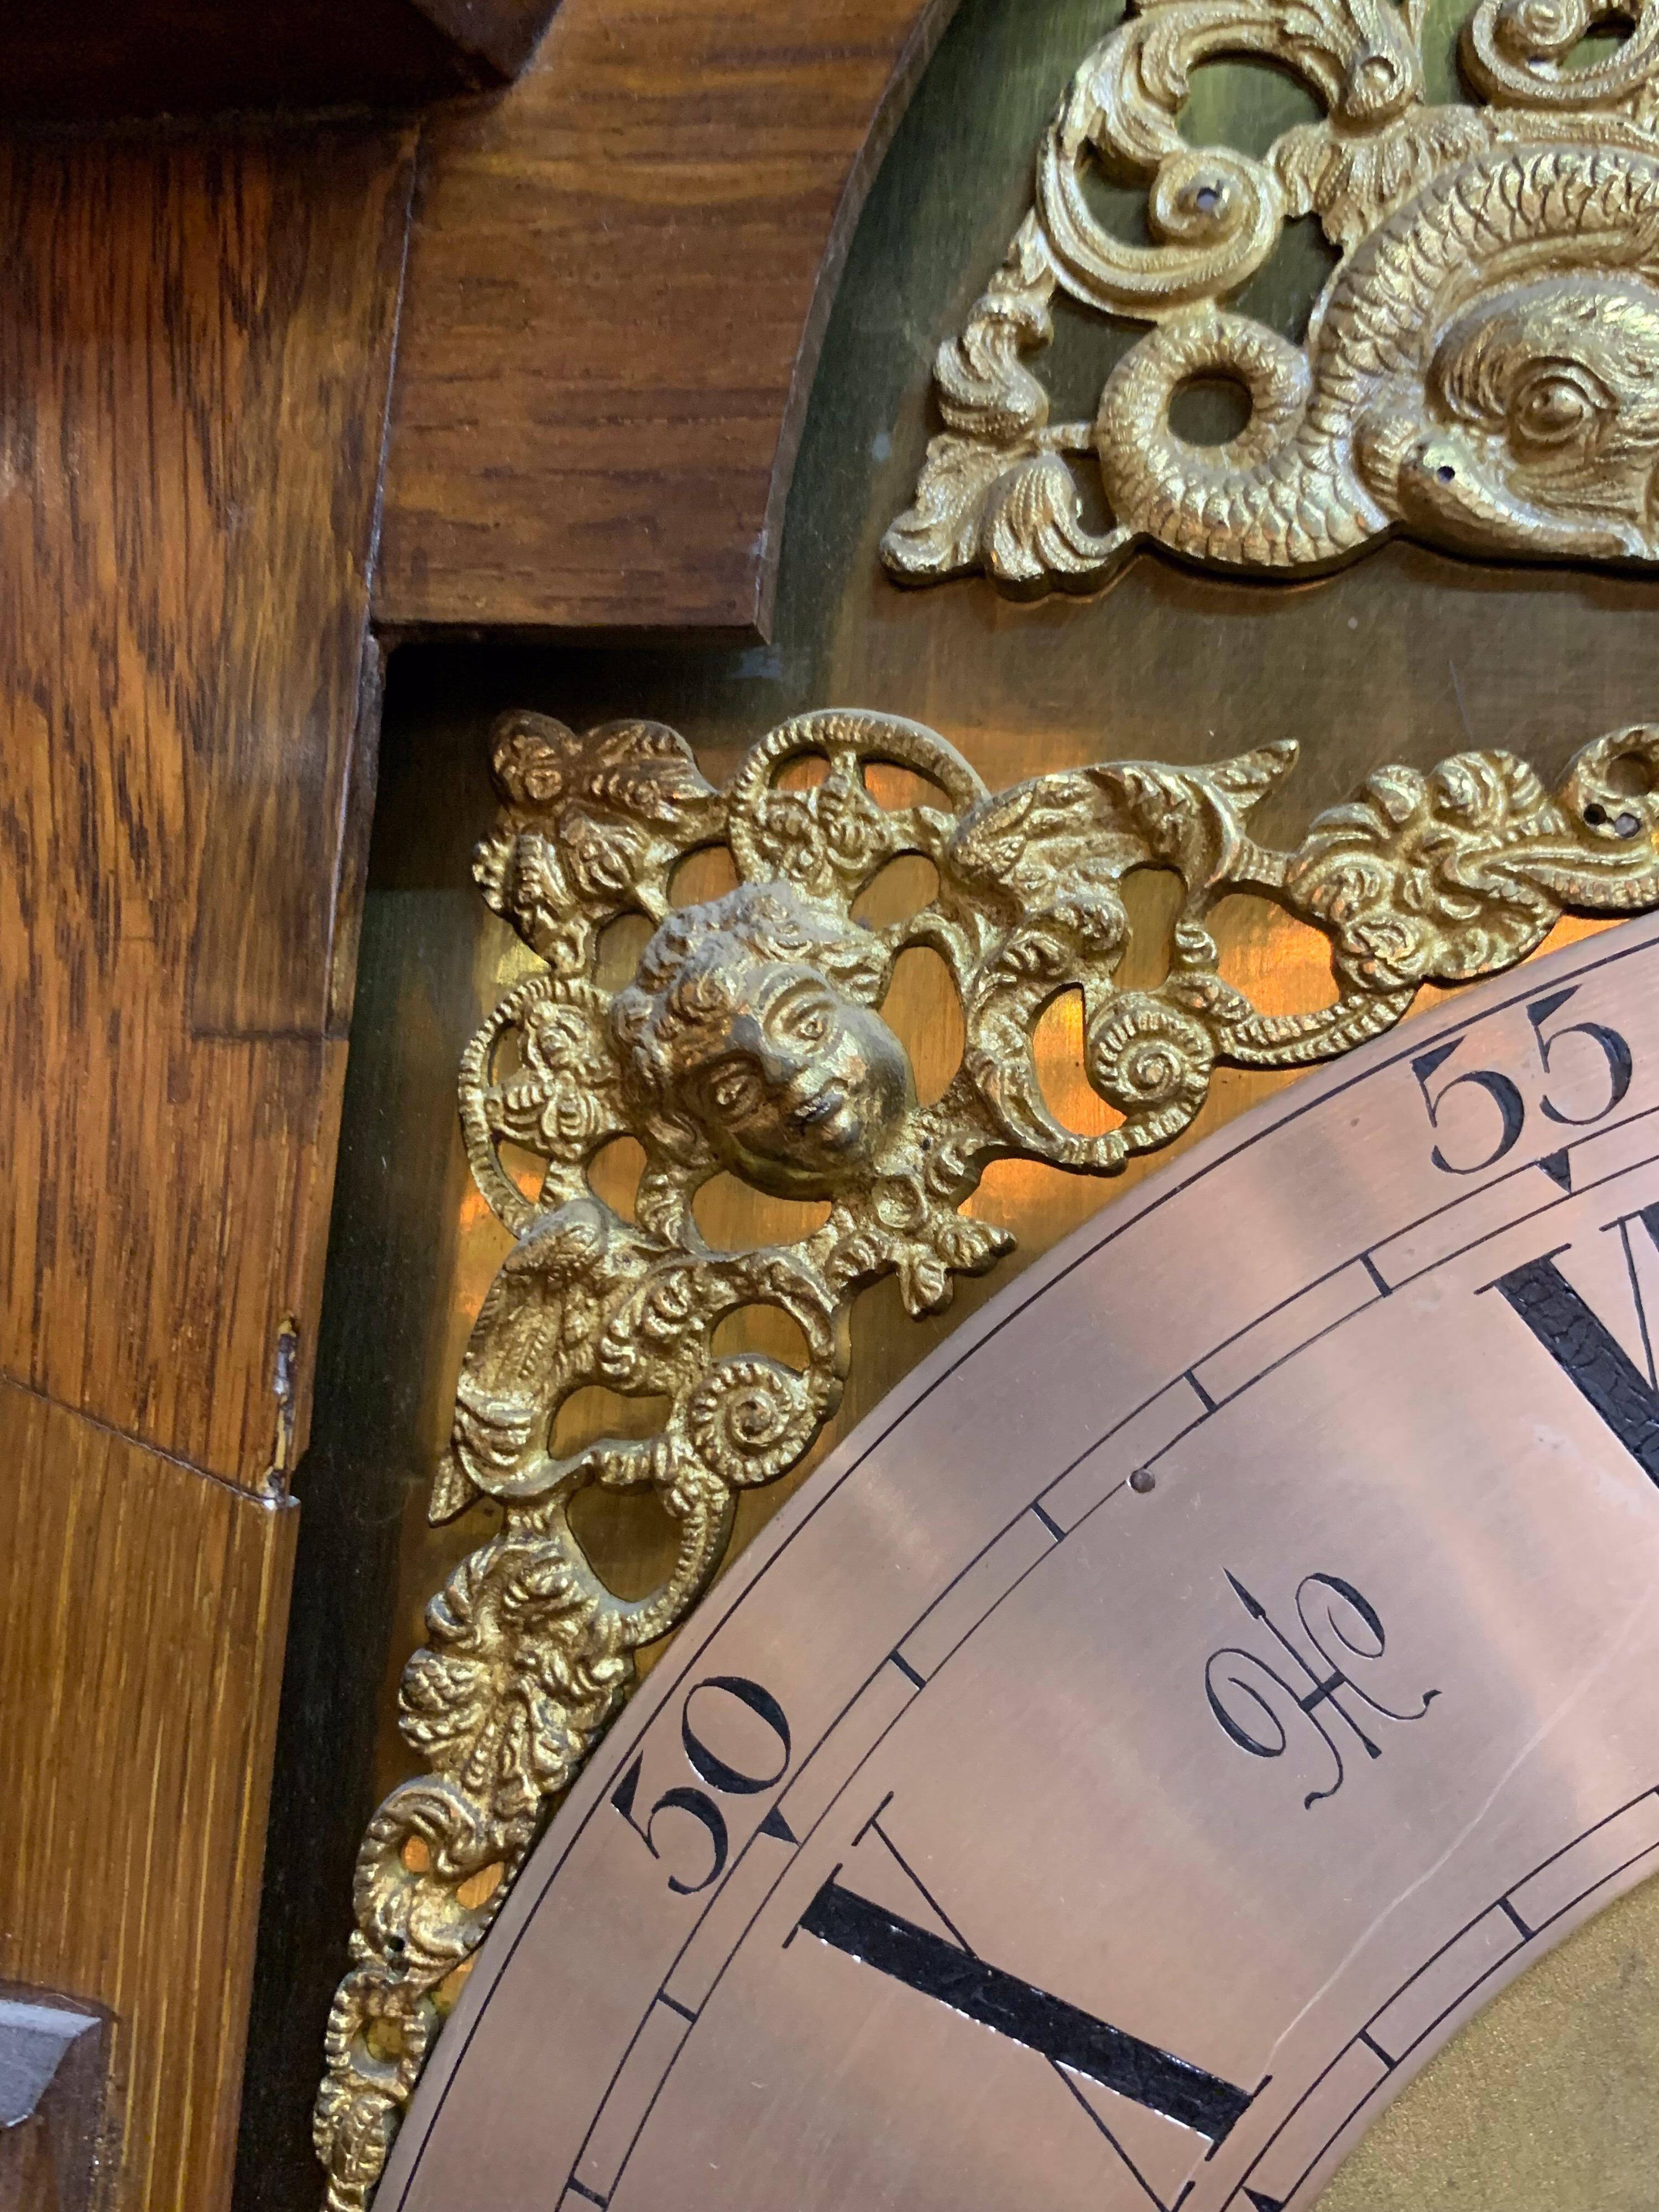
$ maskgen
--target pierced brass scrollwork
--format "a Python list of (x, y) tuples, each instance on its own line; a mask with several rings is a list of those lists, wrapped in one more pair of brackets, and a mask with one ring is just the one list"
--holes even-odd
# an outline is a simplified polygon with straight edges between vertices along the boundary
[[(1042, 775), (992, 794), (947, 741), (917, 724), (871, 713), (817, 713), (787, 722), (751, 749), (723, 788), (705, 781), (684, 740), (661, 724), (616, 723), (583, 738), (533, 713), (499, 725), (493, 760), (504, 807), (474, 862), (483, 895), (545, 964), (503, 998), (463, 1056), (460, 1115), (477, 1185), (516, 1238), (472, 1329), (430, 1513), (441, 1522), (486, 1493), (505, 1508), (505, 1525), (450, 1577), (402, 1680), (401, 1729), (432, 1771), (393, 1790), (371, 1821), (357, 1863), (352, 1961), (332, 2010), (316, 2126), (335, 2212), (365, 2207), (444, 2011), (552, 1799), (568, 1783), (635, 1680), (635, 1653), (682, 1621), (723, 1557), (738, 1495), (797, 1466), (842, 1395), (856, 1291), (890, 1273), (913, 1315), (946, 1305), (955, 1276), (992, 1267), (1012, 1238), (959, 1211), (991, 1161), (1013, 1156), (1101, 1175), (1170, 1141), (1200, 1111), (1215, 1065), (1289, 1069), (1337, 1054), (1398, 1021), (1420, 987), (1488, 974), (1534, 950), (1565, 908), (1613, 915), (1659, 904), (1659, 728), (1626, 729), (1588, 746), (1553, 795), (1512, 755), (1463, 754), (1432, 771), (1385, 768), (1285, 852), (1250, 836), (1251, 811), (1295, 758), (1286, 742), (1202, 769), (1119, 763)], [(1336, 1002), (1304, 1013), (1267, 1015), (1221, 975), (1207, 918), (1221, 896), (1245, 891), (1276, 902), (1329, 939)], [(919, 1105), (905, 1049), (880, 1011), (897, 957), (910, 945), (931, 946), (946, 963), (965, 1016), (966, 1051), (943, 1097)], [(678, 1529), (678, 1559), (660, 1588), (624, 1601), (599, 1578), (570, 1526), (572, 1500), (588, 1487), (654, 1494)], [(823, 1224), (795, 1242), (741, 1253), (711, 1249), (693, 1218), (694, 1194), (721, 1170), (766, 1191), (828, 1202)], [(1078, 1135), (1054, 1119), (1038, 1082), (1032, 1039), (1043, 1010), (1068, 989), (1082, 992), (1085, 1077), (1119, 1118), (1105, 1134)], [(1119, 988), (1130, 932), (1123, 878), (1148, 865), (1175, 871), (1184, 887), (1170, 973), (1154, 989)], [(560, 1405), (588, 1384), (670, 1401), (658, 1432), (558, 1456), (552, 1438)], [(921, 910), (884, 929), (854, 920), (854, 902), (888, 861), (908, 854), (933, 862), (939, 888)], [(722, 1318), (751, 1305), (781, 1308), (805, 1338), (803, 1364), (714, 1349)], [(625, 1132), (647, 1155), (631, 1220), (600, 1200), (587, 1174), (602, 1146)], [(654, 926), (631, 982), (611, 994), (596, 984), (600, 930), (629, 912)], [(726, 845), (740, 880), (725, 896), (675, 909), (670, 877), (687, 854)], [(896, 810), (877, 804), (864, 772), (874, 762), (909, 769), (932, 797)], [(500, 1156), (509, 1142), (546, 1163), (540, 1190), (526, 1195)], [(780, 774), (807, 756), (823, 766), (815, 787), (780, 787)]]
[[(961, 336), (939, 349), (934, 386), (945, 430), (931, 442), (913, 505), (888, 531), (882, 551), (894, 576), (916, 584), (981, 568), (1009, 590), (1103, 586), (1144, 541), (1203, 564), (1269, 573), (1328, 569), (1395, 532), (1468, 553), (1533, 560), (1653, 562), (1659, 548), (1659, 15), (1647, 0), (1480, 0), (1464, 26), (1461, 64), (1481, 105), (1425, 101), (1420, 0), (1144, 0), (1080, 66), (1039, 147), (1036, 201)], [(1224, 55), (1267, 57), (1305, 82), (1327, 108), (1325, 119), (1284, 131), (1263, 157), (1185, 143), (1176, 121), (1198, 65)], [(1030, 359), (1049, 343), (1056, 295), (1151, 327), (1107, 378), (1094, 422), (1055, 423)], [(1288, 221), (1310, 215), (1340, 256), (1299, 344), (1222, 304), (1267, 261)], [(1171, 401), (1193, 380), (1221, 377), (1244, 387), (1251, 412), (1241, 434), (1218, 447), (1188, 443), (1170, 424)], [(1150, 245), (1120, 241), (1091, 209), (1085, 180), (1096, 167), (1145, 179)], [(1605, 59), (1569, 67), (1572, 47), (1607, 19), (1634, 25)], [(1109, 525), (1091, 528), (1075, 471), (1094, 454)]]

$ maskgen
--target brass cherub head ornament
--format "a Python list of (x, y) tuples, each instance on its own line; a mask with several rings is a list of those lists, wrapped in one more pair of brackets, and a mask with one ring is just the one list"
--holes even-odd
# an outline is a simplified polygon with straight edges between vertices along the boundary
[[(979, 568), (1015, 591), (1104, 585), (1143, 541), (1208, 567), (1303, 574), (1335, 567), (1395, 532), (1462, 552), (1508, 558), (1649, 563), (1659, 558), (1659, 137), (1655, 126), (1659, 17), (1649, 0), (1616, 9), (1593, 0), (1480, 0), (1463, 28), (1462, 68), (1484, 104), (1428, 106), (1423, 94), (1421, 0), (1146, 0), (1085, 59), (1042, 143), (1035, 204), (960, 337), (940, 349), (934, 384), (945, 431), (931, 443), (914, 502), (883, 541), (889, 570), (916, 583)], [(1263, 157), (1185, 144), (1175, 121), (1199, 64), (1227, 54), (1266, 56), (1302, 78), (1327, 106), (1326, 119), (1283, 132)], [(1054, 424), (1030, 360), (1052, 337), (1051, 304), (1058, 294), (1150, 328), (1110, 374), (1093, 422)], [(1340, 257), (1298, 343), (1224, 303), (1268, 258), (1287, 222), (1311, 214)], [(1192, 444), (1172, 426), (1171, 404), (1185, 385), (1220, 376), (1243, 386), (1251, 406), (1245, 428), (1218, 447)], [(1124, 244), (1091, 210), (1083, 180), (1097, 161), (1146, 179), (1151, 245)], [(1580, 68), (1566, 58), (1596, 21), (1615, 16), (1635, 26), (1609, 58)], [(1073, 468), (1097, 461), (1111, 526), (1089, 529)]]
[(725, 1167), (769, 1194), (787, 1197), (828, 1198), (877, 1159), (915, 1103), (914, 1080), (903, 1046), (873, 1007), (886, 977), (872, 933), (779, 884), (740, 886), (724, 897), (667, 917), (646, 947), (635, 980), (615, 1001), (611, 1019), (638, 1096), (665, 1140), (692, 1153), (700, 1143)]

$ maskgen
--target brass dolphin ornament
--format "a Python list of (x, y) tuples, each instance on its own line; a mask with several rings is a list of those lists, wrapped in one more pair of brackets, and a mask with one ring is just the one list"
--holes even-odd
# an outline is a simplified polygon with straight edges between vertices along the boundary
[[(1014, 592), (1105, 586), (1144, 542), (1208, 568), (1272, 574), (1320, 573), (1395, 532), (1467, 554), (1540, 561), (1649, 563), (1659, 558), (1659, 130), (1654, 124), (1659, 14), (1646, 4), (1609, 61), (1568, 70), (1564, 58), (1605, 9), (1575, 0), (1482, 0), (1463, 28), (1462, 68), (1483, 104), (1429, 106), (1422, 98), (1421, 8), (1381, 0), (1146, 0), (1085, 60), (1043, 141), (1035, 205), (961, 336), (940, 349), (934, 386), (945, 430), (931, 442), (913, 505), (887, 531), (882, 555), (896, 580), (917, 584), (980, 568)], [(1264, 54), (1302, 77), (1328, 105), (1326, 119), (1282, 133), (1263, 159), (1185, 144), (1174, 121), (1198, 64), (1224, 54)], [(1030, 359), (1049, 341), (1052, 302), (1060, 292), (1102, 313), (1152, 325), (1109, 375), (1093, 422), (1054, 424)], [(1298, 344), (1224, 303), (1267, 258), (1288, 221), (1311, 214), (1340, 257)], [(1220, 376), (1243, 386), (1251, 407), (1244, 429), (1218, 447), (1192, 444), (1171, 425), (1170, 404), (1184, 385)], [(1151, 246), (1127, 246), (1103, 229), (1085, 200), (1082, 178), (1097, 160), (1146, 174)], [(1103, 532), (1087, 527), (1077, 475), (1092, 454), (1112, 520)]]

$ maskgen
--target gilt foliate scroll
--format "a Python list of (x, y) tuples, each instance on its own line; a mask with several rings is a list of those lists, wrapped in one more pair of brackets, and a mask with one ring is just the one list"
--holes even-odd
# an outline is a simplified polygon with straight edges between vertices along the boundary
[[(1466, 753), (1432, 771), (1384, 768), (1286, 851), (1251, 835), (1252, 811), (1295, 759), (1288, 742), (1200, 769), (1117, 762), (1040, 775), (993, 793), (948, 741), (912, 721), (851, 711), (803, 715), (756, 744), (723, 787), (706, 781), (683, 738), (658, 723), (617, 722), (582, 737), (538, 714), (513, 714), (497, 727), (493, 761), (503, 809), (474, 862), (481, 890), (543, 963), (503, 998), (463, 1056), (460, 1116), (477, 1186), (515, 1238), (471, 1332), (430, 1511), (441, 1522), (488, 1495), (505, 1522), (434, 1596), (400, 1690), (400, 1727), (431, 1771), (394, 1790), (371, 1821), (357, 1863), (351, 1963), (332, 2009), (315, 2126), (334, 2212), (362, 2212), (463, 1971), (546, 1814), (629, 1692), (638, 1652), (684, 1620), (724, 1556), (738, 1497), (796, 1467), (838, 1403), (849, 1366), (849, 1312), (859, 1289), (891, 1274), (913, 1315), (947, 1305), (956, 1276), (992, 1268), (1012, 1240), (960, 1210), (992, 1162), (1014, 1157), (1100, 1175), (1170, 1142), (1199, 1114), (1216, 1065), (1289, 1070), (1338, 1054), (1398, 1021), (1424, 983), (1454, 984), (1522, 959), (1567, 909), (1615, 915), (1659, 904), (1659, 729), (1622, 730), (1587, 746), (1553, 793), (1513, 755)], [(1292, 1014), (1263, 1012), (1221, 975), (1209, 916), (1218, 900), (1241, 892), (1273, 901), (1330, 942), (1335, 1001)], [(967, 1045), (944, 1096), (920, 1104), (905, 1048), (881, 1011), (896, 960), (912, 945), (939, 953), (961, 999)], [(605, 1585), (572, 1529), (572, 1503), (588, 1488), (653, 1495), (678, 1531), (678, 1558), (658, 1589), (626, 1599)], [(763, 1191), (827, 1204), (823, 1225), (793, 1241), (742, 1253), (711, 1248), (692, 1212), (698, 1188), (724, 1171)], [(1033, 1038), (1046, 1008), (1073, 989), (1084, 1001), (1083, 1073), (1116, 1119), (1104, 1134), (1079, 1135), (1055, 1119), (1038, 1079)], [(1173, 871), (1183, 887), (1169, 974), (1153, 988), (1119, 985), (1131, 934), (1123, 879), (1146, 866)], [(668, 1401), (656, 1433), (555, 1450), (559, 1407), (588, 1385)], [(881, 929), (854, 919), (854, 902), (889, 861), (912, 854), (933, 863), (938, 890), (918, 912)], [(805, 1340), (801, 1364), (714, 1349), (723, 1319), (757, 1304), (787, 1313)], [(604, 1146), (625, 1133), (646, 1153), (631, 1218), (601, 1200), (587, 1171)], [(675, 908), (670, 883), (686, 854), (726, 847), (739, 880), (724, 897)], [(630, 913), (653, 928), (628, 985), (609, 993), (598, 983), (600, 933)], [(930, 795), (901, 808), (878, 805), (864, 774), (870, 763), (907, 769)], [(545, 1163), (533, 1196), (504, 1164), (504, 1145)], [(784, 778), (805, 757), (823, 770), (811, 788)]]
[[(1392, 532), (1484, 557), (1648, 563), (1659, 556), (1659, 16), (1645, 1), (1617, 9), (1599, 0), (1480, 0), (1463, 26), (1460, 63), (1477, 102), (1430, 105), (1425, 96), (1419, 0), (1146, 0), (1084, 60), (1039, 145), (1035, 203), (960, 336), (940, 348), (933, 382), (944, 431), (931, 442), (913, 503), (883, 540), (889, 571), (915, 584), (980, 569), (1012, 592), (1104, 586), (1142, 543), (1224, 570), (1306, 574), (1338, 566)], [(1264, 57), (1299, 77), (1325, 106), (1324, 119), (1285, 131), (1262, 156), (1186, 143), (1177, 121), (1199, 65), (1225, 56)], [(1108, 376), (1093, 422), (1054, 422), (1039, 369), (1057, 298), (1148, 328)], [(1269, 260), (1287, 222), (1314, 216), (1339, 258), (1298, 343), (1226, 303)], [(1244, 387), (1251, 411), (1240, 434), (1216, 447), (1190, 443), (1171, 424), (1171, 403), (1188, 384), (1221, 377)], [(1141, 182), (1150, 244), (1125, 243), (1100, 222), (1086, 189), (1095, 169)], [(1623, 41), (1584, 65), (1571, 50), (1610, 19), (1634, 24)], [(1103, 492), (1108, 520), (1093, 527), (1081, 489)]]

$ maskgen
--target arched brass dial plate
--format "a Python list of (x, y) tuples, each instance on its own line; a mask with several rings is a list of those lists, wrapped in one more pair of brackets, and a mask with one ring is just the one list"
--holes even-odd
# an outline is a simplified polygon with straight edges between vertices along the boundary
[(1005, 2203), (1215, 2212), (1310, 2204), (1346, 2146), (1450, 2031), (1536, 1955), (1659, 1863), (1659, 1415), (1650, 1327), (1659, 1310), (1659, 924), (1639, 922), (1478, 988), (1240, 1120), (1092, 1223), (966, 1322), (817, 1474), (715, 1592), (596, 1752), (514, 1888), (422, 2081), (376, 2199), (382, 2209), (897, 2207)]

